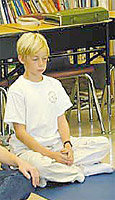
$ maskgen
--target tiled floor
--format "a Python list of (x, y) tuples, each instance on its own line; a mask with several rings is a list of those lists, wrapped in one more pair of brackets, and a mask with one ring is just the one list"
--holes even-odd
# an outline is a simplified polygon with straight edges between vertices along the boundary
[[(76, 110), (73, 110), (71, 114), (70, 123), (70, 127), (71, 135), (76, 136), (90, 136), (90, 137), (94, 136), (98, 136), (102, 135), (100, 128), (100, 126), (97, 117), (95, 109), (94, 112), (94, 116), (92, 125), (89, 121), (88, 112), (88, 111), (86, 108), (84, 111), (83, 109), (81, 113), (82, 117), (82, 121), (81, 124), (78, 124), (76, 114)], [(106, 133), (105, 136), (109, 138), (110, 142), (110, 151), (109, 156), (108, 154), (104, 160), (104, 162), (111, 163), (115, 168), (115, 103), (113, 103), (112, 106), (112, 114), (111, 118), (112, 132), (111, 134)], [(106, 131), (108, 130), (108, 118), (106, 105), (104, 109), (104, 114), (103, 118)], [(36, 195), (32, 194), (28, 200), (44, 200), (44, 198), (42, 198)]]

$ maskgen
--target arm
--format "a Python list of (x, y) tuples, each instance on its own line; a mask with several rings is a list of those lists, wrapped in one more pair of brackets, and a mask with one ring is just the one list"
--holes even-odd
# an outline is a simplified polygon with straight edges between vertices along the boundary
[[(27, 178), (30, 179), (32, 176), (32, 182), (34, 187), (38, 186), (39, 184), (39, 175), (38, 170), (34, 167), (33, 167), (25, 161), (19, 158), (15, 155), (11, 153), (6, 149), (4, 147), (0, 146), (0, 162), (10, 165), (14, 166), (18, 166), (19, 167), (19, 171)], [(30, 176), (31, 174), (31, 177)]]
[(32, 136), (28, 134), (26, 130), (26, 126), (22, 124), (14, 123), (13, 123), (16, 134), (17, 139), (18, 139), (23, 143), (30, 149), (31, 149), (36, 152), (38, 152), (42, 154), (44, 156), (50, 157), (51, 159), (55, 159), (56, 161), (61, 163), (66, 164), (67, 160), (66, 156), (60, 152), (53, 152), (48, 149), (44, 147), (35, 140)]
[(62, 139), (63, 144), (65, 141), (70, 141), (70, 132), (68, 123), (64, 114), (58, 117), (58, 129)]
[[(58, 117), (58, 128), (63, 144), (65, 143), (63, 142), (70, 141), (70, 132), (68, 123), (64, 114)], [(74, 161), (73, 154), (73, 153), (71, 145), (68, 143), (66, 143), (63, 150), (61, 152), (66, 154), (67, 156), (68, 161), (67, 164), (69, 165), (73, 164), (73, 159)]]

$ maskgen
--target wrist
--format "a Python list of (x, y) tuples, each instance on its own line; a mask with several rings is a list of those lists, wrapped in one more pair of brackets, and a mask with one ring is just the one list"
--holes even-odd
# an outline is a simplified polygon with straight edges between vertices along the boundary
[(16, 157), (15, 160), (15, 165), (19, 167), (21, 162), (21, 159), (18, 157)]
[(69, 147), (70, 148), (71, 147), (72, 149), (72, 144), (70, 140), (68, 140), (63, 143), (64, 148)]
[(48, 155), (46, 155), (52, 159), (55, 159), (55, 152), (50, 151)]

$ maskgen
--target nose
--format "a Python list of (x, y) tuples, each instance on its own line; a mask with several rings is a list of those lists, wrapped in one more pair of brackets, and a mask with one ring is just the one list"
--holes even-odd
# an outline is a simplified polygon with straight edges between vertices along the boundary
[(40, 57), (38, 62), (41, 67), (43, 63), (43, 59), (41, 58)]

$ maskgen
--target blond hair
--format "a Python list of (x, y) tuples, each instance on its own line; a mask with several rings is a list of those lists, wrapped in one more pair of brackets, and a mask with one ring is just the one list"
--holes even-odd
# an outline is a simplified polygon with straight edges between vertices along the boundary
[(37, 52), (38, 54), (38, 51), (42, 49), (46, 49), (47, 50), (47, 54), (49, 57), (49, 51), (50, 53), (49, 48), (47, 42), (43, 35), (42, 35), (38, 33), (27, 32), (29, 33), (24, 33), (19, 39), (17, 42), (17, 51), (18, 55), (21, 55), (23, 57), (28, 55), (32, 55), (33, 57)]

